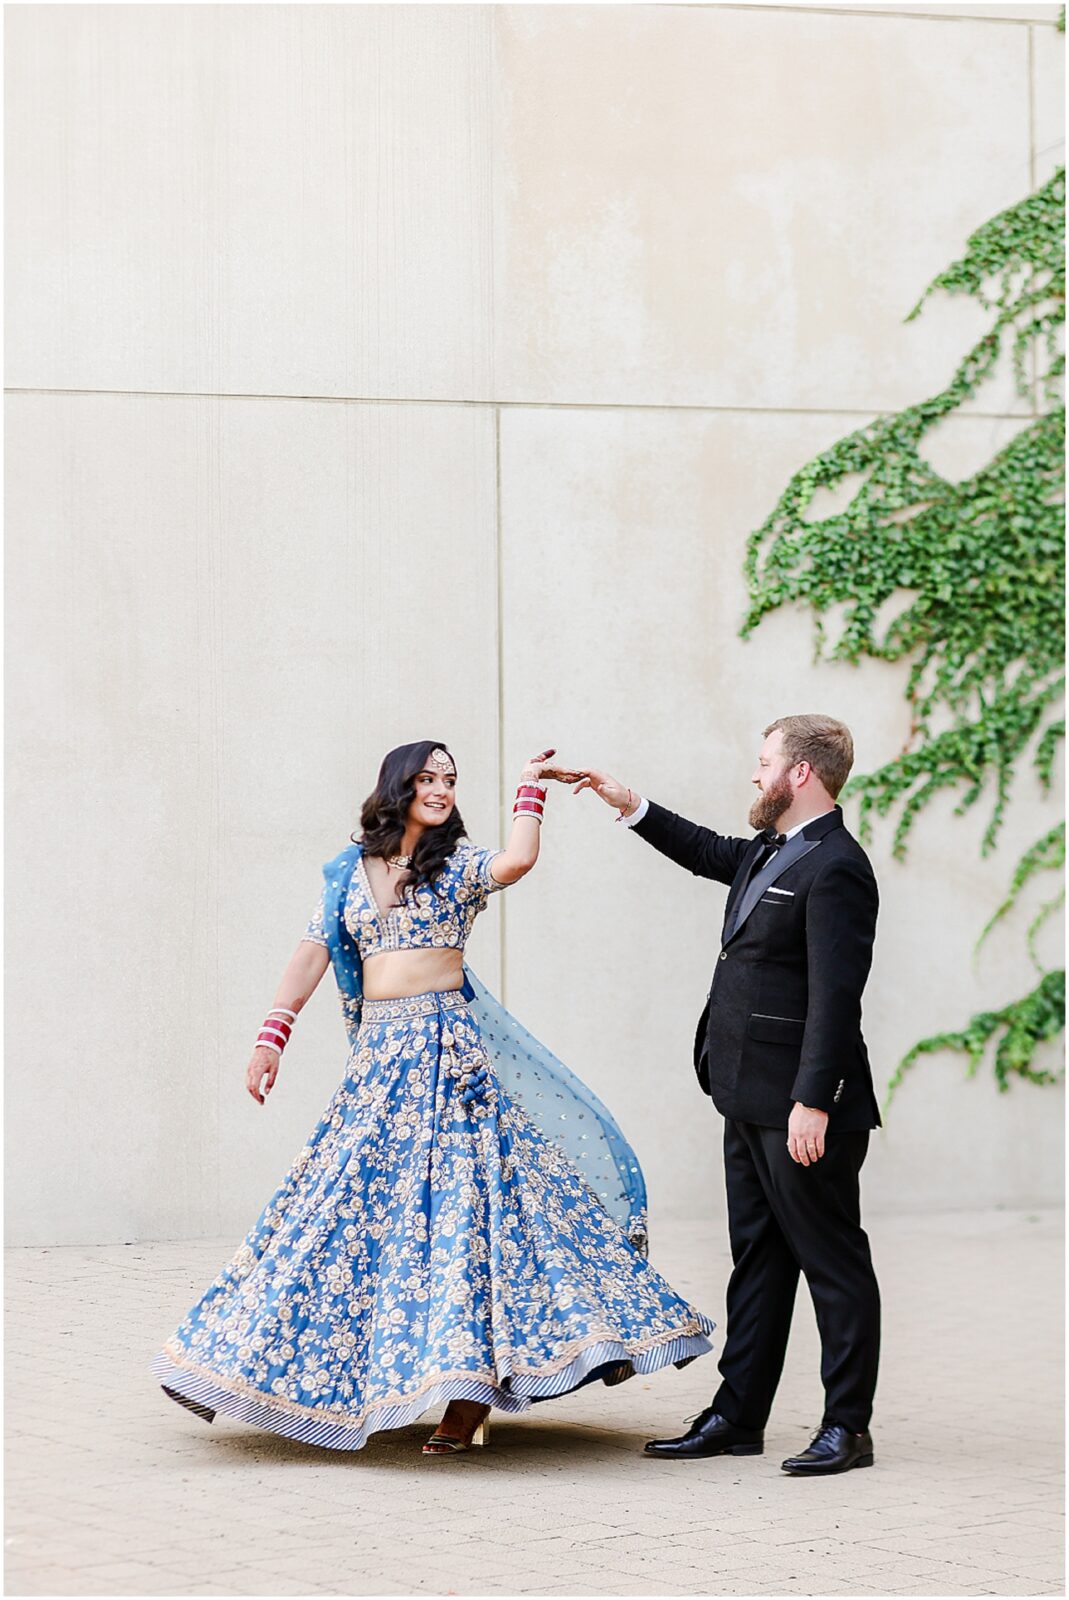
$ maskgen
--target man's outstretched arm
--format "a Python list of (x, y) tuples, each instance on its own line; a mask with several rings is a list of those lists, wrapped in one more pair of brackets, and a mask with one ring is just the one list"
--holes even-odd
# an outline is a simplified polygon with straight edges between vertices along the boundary
[(597, 769), (577, 769), (578, 779), (573, 794), (588, 789), (619, 812), (619, 819), (671, 860), (695, 874), (730, 885), (753, 839), (726, 836), (681, 817), (654, 802), (643, 799), (611, 776)]

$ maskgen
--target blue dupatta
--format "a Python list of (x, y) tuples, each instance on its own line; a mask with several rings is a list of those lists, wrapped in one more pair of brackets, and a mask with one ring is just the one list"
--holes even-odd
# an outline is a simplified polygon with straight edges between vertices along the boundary
[[(642, 1256), (649, 1252), (645, 1181), (637, 1158), (608, 1109), (582, 1081), (519, 1023), (464, 964), (464, 994), (471, 1007), (496, 1076), (510, 1097), (519, 1102), (546, 1138), (557, 1144), (597, 1195), (602, 1204)], [(360, 1027), (363, 999), (362, 960), (342, 915), (352, 875), (364, 848), (354, 843), (325, 865), (324, 932), (337, 983), (349, 1042), (354, 1044)]]

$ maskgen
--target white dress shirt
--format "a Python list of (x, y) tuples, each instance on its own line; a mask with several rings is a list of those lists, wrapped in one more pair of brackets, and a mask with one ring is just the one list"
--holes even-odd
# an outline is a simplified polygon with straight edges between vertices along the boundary
[(649, 808), (649, 803), (647, 799), (640, 798), (638, 806), (634, 812), (627, 816), (618, 815), (616, 820), (621, 822), (628, 827), (633, 827), (645, 816)]

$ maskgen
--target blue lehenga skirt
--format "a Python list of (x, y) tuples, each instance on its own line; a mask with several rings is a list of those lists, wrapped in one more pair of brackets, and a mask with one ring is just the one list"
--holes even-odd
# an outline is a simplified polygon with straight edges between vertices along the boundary
[(311, 1444), (357, 1450), (373, 1432), (402, 1427), (452, 1398), (471, 1399), (512, 1414), (598, 1378), (613, 1383), (709, 1352), (713, 1321), (679, 1298), (629, 1241), (580, 1173), (490, 1072), (476, 1020), (460, 990), (366, 1002), (344, 1078), (306, 1144), (238, 1250), (158, 1354), (151, 1367), (169, 1396), (210, 1421), (217, 1411)]

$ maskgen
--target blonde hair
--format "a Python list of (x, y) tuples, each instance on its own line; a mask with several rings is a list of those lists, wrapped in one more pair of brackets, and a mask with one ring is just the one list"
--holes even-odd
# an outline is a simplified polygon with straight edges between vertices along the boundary
[(811, 714), (780, 717), (763, 730), (765, 738), (778, 729), (783, 734), (782, 749), (789, 766), (801, 761), (807, 761), (832, 798), (836, 798), (846, 781), (854, 761), (853, 739), (849, 729), (844, 723), (825, 715)]

